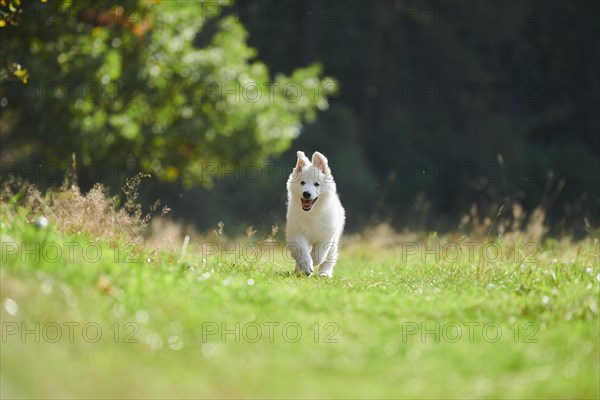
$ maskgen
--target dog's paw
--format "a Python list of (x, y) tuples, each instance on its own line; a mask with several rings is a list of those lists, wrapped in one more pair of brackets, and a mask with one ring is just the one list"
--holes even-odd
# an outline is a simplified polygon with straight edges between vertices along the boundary
[(319, 272), (318, 275), (319, 277), (328, 278), (332, 278), (332, 272)]
[(298, 274), (302, 274), (307, 276), (311, 276), (313, 273), (313, 267), (302, 267), (296, 266), (295, 271)]

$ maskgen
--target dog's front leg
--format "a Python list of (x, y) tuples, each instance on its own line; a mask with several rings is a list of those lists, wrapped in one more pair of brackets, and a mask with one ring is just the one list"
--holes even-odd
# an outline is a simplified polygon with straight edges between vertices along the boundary
[(311, 252), (311, 257), (313, 261), (313, 265), (315, 268), (319, 266), (323, 263), (326, 258), (330, 248), (329, 244), (323, 244), (318, 242), (313, 245)]
[(313, 273), (313, 263), (310, 252), (310, 248), (308, 242), (304, 238), (300, 237), (295, 237), (288, 241), (288, 248), (290, 251), (292, 256), (296, 262), (296, 266), (295, 271), (303, 273), (309, 276)]
[(331, 278), (333, 274), (333, 270), (339, 258), (339, 242), (331, 242), (324, 246), (325, 251), (324, 260), (320, 263), (320, 267), (318, 271), (319, 276), (327, 277)]

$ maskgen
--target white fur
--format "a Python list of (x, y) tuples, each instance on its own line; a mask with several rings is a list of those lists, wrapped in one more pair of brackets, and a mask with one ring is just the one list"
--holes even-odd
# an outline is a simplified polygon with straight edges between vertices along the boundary
[[(296, 272), (301, 272), (310, 276), (315, 268), (319, 266), (318, 273), (321, 276), (331, 277), (339, 256), (339, 241), (342, 234), (345, 222), (345, 211), (339, 199), (334, 181), (326, 157), (316, 151), (312, 157), (312, 161), (308, 160), (303, 152), (297, 151), (298, 161), (287, 182), (288, 201), (287, 220), (287, 236), (288, 248), (296, 262)], [(310, 200), (317, 199), (308, 212), (303, 209), (302, 200), (305, 191), (310, 193)]]

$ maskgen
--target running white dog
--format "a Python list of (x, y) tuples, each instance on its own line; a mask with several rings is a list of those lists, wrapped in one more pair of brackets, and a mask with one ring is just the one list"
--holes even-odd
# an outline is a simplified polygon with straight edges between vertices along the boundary
[(337, 195), (336, 186), (329, 167), (327, 158), (319, 152), (314, 152), (311, 163), (302, 151), (297, 151), (298, 161), (287, 182), (288, 201), (287, 220), (287, 236), (288, 248), (296, 262), (296, 272), (300, 272), (310, 276), (315, 268), (319, 266), (318, 273), (321, 276), (331, 277), (339, 255), (339, 241), (342, 234), (345, 222), (345, 211)]

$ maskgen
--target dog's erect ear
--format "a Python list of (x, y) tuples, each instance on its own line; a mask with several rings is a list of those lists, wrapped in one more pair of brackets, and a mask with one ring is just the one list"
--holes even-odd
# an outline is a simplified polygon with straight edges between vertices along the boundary
[(297, 155), (298, 159), (296, 164), (295, 171), (299, 172), (303, 168), (310, 165), (310, 162), (303, 151), (297, 151)]
[(312, 161), (313, 165), (317, 167), (324, 175), (329, 175), (331, 172), (329, 167), (327, 158), (322, 154), (319, 152), (314, 152), (312, 156)]

